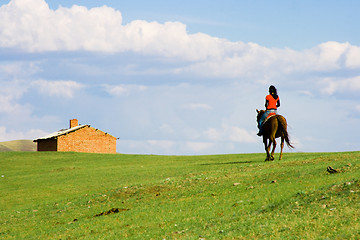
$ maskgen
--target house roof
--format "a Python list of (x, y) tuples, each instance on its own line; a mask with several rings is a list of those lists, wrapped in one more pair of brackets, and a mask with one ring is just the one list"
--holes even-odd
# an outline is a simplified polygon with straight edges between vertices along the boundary
[(38, 141), (39, 140), (43, 140), (47, 139), (56, 138), (59, 136), (64, 135), (77, 130), (87, 126), (91, 127), (89, 126), (91, 125), (80, 125), (67, 129), (63, 129), (58, 131), (45, 136), (39, 138), (34, 140), (34, 142)]

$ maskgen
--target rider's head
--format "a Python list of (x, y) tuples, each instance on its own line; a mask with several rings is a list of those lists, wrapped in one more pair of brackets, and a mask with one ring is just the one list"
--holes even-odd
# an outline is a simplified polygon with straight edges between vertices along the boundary
[(277, 88), (276, 90), (275, 86), (271, 85), (269, 88), (269, 93), (272, 95), (277, 95)]

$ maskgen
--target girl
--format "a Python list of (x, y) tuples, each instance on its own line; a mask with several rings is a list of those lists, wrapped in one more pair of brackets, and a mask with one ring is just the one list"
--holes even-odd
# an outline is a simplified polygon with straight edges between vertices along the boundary
[(274, 113), (277, 114), (277, 108), (280, 107), (280, 99), (277, 93), (277, 88), (276, 90), (275, 86), (271, 85), (269, 88), (269, 95), (267, 95), (265, 99), (266, 99), (265, 105), (266, 109), (265, 113), (262, 116), (258, 123), (259, 133), (256, 135), (261, 136), (262, 134), (262, 124), (266, 118), (267, 118), (270, 113)]

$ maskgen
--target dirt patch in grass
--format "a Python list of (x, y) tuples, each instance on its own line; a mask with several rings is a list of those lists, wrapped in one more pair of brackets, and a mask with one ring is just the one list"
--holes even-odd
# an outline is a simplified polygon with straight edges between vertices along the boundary
[(129, 211), (129, 209), (112, 208), (111, 208), (110, 210), (106, 211), (100, 213), (95, 215), (94, 217), (98, 217), (103, 216), (114, 214), (126, 211)]
[(54, 169), (50, 172), (62, 172), (67, 171), (78, 170), (82, 168), (72, 167), (62, 167), (60, 168)]
[(157, 197), (161, 195), (162, 193), (167, 192), (171, 190), (172, 189), (166, 186), (133, 186), (131, 187), (123, 187), (125, 188), (115, 190), (114, 192), (110, 194), (112, 198), (119, 199), (124, 199), (124, 200), (136, 197), (138, 198), (142, 198), (146, 195), (152, 195)]

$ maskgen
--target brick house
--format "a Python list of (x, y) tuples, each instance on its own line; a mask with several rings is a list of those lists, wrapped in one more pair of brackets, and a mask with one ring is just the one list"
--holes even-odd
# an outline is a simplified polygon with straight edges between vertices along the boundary
[(116, 142), (117, 138), (111, 135), (100, 130), (94, 128), (89, 125), (79, 125), (77, 119), (71, 119), (70, 122), (70, 129), (64, 129), (46, 136), (34, 140), (37, 144), (37, 151), (54, 151), (69, 152), (67, 151), (76, 152), (101, 153), (116, 153)]

